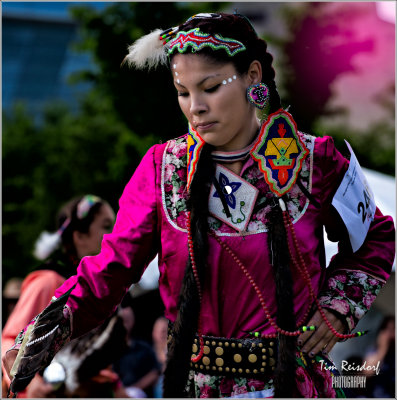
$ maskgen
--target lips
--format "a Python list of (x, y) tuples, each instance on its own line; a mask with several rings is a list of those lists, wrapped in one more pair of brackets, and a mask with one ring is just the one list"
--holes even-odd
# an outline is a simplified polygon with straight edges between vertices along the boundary
[(213, 121), (211, 122), (207, 122), (195, 123), (195, 129), (198, 130), (203, 131), (211, 129), (216, 123), (217, 122)]

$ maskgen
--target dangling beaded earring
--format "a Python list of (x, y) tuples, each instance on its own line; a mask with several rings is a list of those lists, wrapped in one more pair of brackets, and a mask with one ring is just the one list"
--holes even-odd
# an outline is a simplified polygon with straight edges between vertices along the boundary
[(269, 90), (266, 84), (265, 84), (261, 82), (261, 83), (250, 85), (247, 89), (247, 98), (251, 104), (260, 109), (264, 109), (268, 102), (269, 98)]

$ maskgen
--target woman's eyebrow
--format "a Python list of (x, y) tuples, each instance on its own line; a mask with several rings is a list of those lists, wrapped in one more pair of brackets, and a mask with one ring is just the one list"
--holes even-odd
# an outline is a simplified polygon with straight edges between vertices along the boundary
[[(211, 78), (217, 77), (221, 75), (222, 74), (217, 73), (217, 74), (210, 75), (204, 78), (199, 82), (197, 83), (197, 87), (198, 86), (202, 85), (205, 81)], [(180, 83), (176, 81), (174, 81), (174, 83), (183, 88), (185, 88), (185, 86)]]

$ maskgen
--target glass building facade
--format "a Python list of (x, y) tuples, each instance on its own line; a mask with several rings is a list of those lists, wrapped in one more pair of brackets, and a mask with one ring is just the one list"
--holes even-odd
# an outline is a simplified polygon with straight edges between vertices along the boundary
[[(8, 112), (17, 101), (25, 103), (28, 111), (34, 115), (40, 114), (45, 105), (57, 99), (68, 104), (72, 109), (76, 109), (78, 96), (89, 88), (87, 83), (71, 84), (68, 81), (72, 72), (95, 68), (88, 54), (75, 52), (72, 47), (73, 43), (77, 40), (78, 31), (77, 26), (70, 16), (69, 7), (75, 3), (39, 2), (25, 2), (11, 3), (3, 2), (2, 7), (2, 99), (3, 111)], [(102, 7), (107, 3), (90, 3), (90, 6)]]

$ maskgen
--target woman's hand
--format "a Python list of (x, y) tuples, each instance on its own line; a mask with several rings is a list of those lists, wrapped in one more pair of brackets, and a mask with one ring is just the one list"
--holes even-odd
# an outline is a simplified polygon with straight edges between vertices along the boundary
[(43, 398), (54, 397), (53, 394), (53, 390), (54, 392), (53, 386), (49, 383), (48, 383), (38, 374), (35, 375), (35, 376), (27, 387), (26, 390), (26, 397), (29, 398)]
[(11, 370), (17, 356), (18, 352), (18, 350), (14, 349), (6, 352), (5, 354), (2, 358), (2, 362), (5, 370), (10, 380), (12, 380), (11, 376), (10, 375)]
[[(316, 331), (306, 331), (298, 337), (298, 345), (300, 346), (303, 353), (307, 353), (310, 357), (314, 357), (317, 353), (321, 351), (325, 354), (329, 353), (335, 344), (339, 339), (331, 332), (321, 316), (320, 312), (316, 311), (314, 315), (307, 324), (308, 326), (312, 325), (316, 326)], [(333, 313), (323, 308), (324, 313), (331, 324), (339, 333), (344, 333), (345, 329), (344, 323)]]

